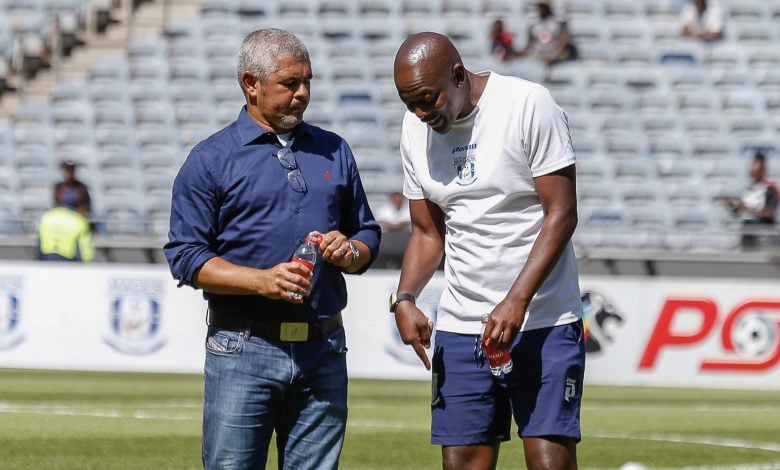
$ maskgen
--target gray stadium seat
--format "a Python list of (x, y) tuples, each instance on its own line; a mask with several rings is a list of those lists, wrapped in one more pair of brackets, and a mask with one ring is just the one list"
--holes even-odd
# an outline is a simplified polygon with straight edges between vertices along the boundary
[(591, 111), (598, 113), (625, 113), (634, 111), (634, 95), (627, 89), (618, 87), (606, 88), (590, 91), (590, 105)]
[(603, 156), (591, 157), (577, 160), (576, 166), (578, 182), (585, 184), (591, 183), (604, 184), (614, 184), (614, 172), (613, 168), (614, 164), (611, 159)]
[(759, 21), (749, 20), (747, 21), (734, 21), (730, 22), (726, 31), (728, 36), (734, 41), (742, 45), (749, 47), (771, 47), (778, 40), (777, 24), (770, 21)]
[(90, 127), (94, 126), (93, 115), (94, 111), (90, 102), (86, 100), (85, 101), (64, 103), (60, 101), (52, 103), (51, 111), (51, 117), (52, 123), (56, 128), (85, 127)]
[(720, 135), (718, 136), (710, 136), (693, 140), (692, 150), (694, 158), (702, 160), (713, 160), (735, 158), (738, 154), (738, 150), (735, 142), (733, 138), (726, 135)]
[(603, 19), (604, 15), (604, 7), (603, 2), (595, 2), (588, 0), (568, 0), (566, 4), (566, 12), (571, 19), (572, 24), (580, 23), (584, 21), (596, 19)]
[(678, 91), (678, 100), (677, 101), (680, 112), (687, 115), (716, 114), (721, 111), (720, 100), (717, 92), (705, 89)]
[(632, 158), (618, 161), (615, 165), (615, 178), (618, 183), (638, 182), (658, 179), (655, 161), (645, 158)]
[(724, 135), (728, 131), (726, 119), (719, 114), (699, 114), (686, 116), (682, 120), (685, 131), (693, 138), (712, 137)]
[(621, 203), (623, 196), (619, 189), (619, 187), (613, 184), (605, 184), (602, 182), (589, 182), (586, 180), (584, 184), (580, 184), (577, 189), (578, 197), (578, 204), (584, 207), (605, 206), (612, 206)]
[(659, 136), (668, 135), (678, 133), (685, 133), (685, 128), (681, 125), (678, 114), (671, 112), (663, 114), (651, 114), (643, 116), (642, 123), (642, 129), (649, 139)]
[(641, 118), (634, 113), (621, 113), (612, 115), (605, 115), (601, 118), (600, 123), (599, 130), (608, 142), (611, 137), (629, 134), (642, 133)]
[(741, 46), (737, 44), (725, 42), (711, 46), (704, 54), (707, 66), (711, 68), (723, 68), (728, 69), (741, 68), (745, 66), (745, 55)]
[(747, 49), (746, 53), (747, 57), (747, 64), (752, 71), (757, 69), (757, 76), (769, 70), (776, 70), (780, 65), (780, 49), (768, 47), (752, 47)]
[(764, 102), (764, 98), (760, 91), (753, 89), (742, 89), (738, 90), (724, 91), (721, 95), (721, 109), (725, 114), (740, 115), (746, 115), (759, 116), (764, 114), (765, 109)]
[(381, 18), (396, 17), (400, 16), (400, 3), (396, 0), (360, 0), (358, 7), (358, 10), (361, 18), (365, 19), (370, 18)]
[(665, 204), (666, 200), (666, 196), (663, 190), (663, 185), (659, 183), (656, 179), (648, 179), (640, 181), (628, 181), (620, 184), (623, 203), (627, 206), (638, 207), (642, 207), (650, 205), (654, 205)]
[(101, 60), (93, 64), (88, 75), (90, 84), (90, 88), (94, 86), (98, 83), (106, 82), (111, 84), (115, 84), (128, 81), (130, 76), (130, 66), (126, 57), (114, 57)]

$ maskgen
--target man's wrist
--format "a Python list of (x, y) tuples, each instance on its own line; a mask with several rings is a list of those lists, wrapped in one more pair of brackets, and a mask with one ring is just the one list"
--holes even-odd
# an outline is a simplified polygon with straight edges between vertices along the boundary
[(405, 301), (409, 301), (415, 304), (416, 300), (415, 296), (409, 293), (398, 293), (394, 292), (390, 295), (389, 304), (389, 312), (395, 314), (398, 304)]
[(351, 263), (349, 264), (357, 263), (360, 258), (360, 252), (357, 246), (352, 240), (348, 240), (348, 244), (350, 251), (351, 249), (352, 256)]

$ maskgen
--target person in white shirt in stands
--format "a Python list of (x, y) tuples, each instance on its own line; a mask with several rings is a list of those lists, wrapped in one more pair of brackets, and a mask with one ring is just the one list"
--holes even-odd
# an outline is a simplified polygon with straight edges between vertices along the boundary
[(397, 190), (389, 194), (389, 201), (381, 206), (377, 211), (376, 219), (384, 230), (389, 231), (404, 230), (408, 230), (410, 226), (410, 218), (408, 204), (402, 193)]
[(722, 38), (724, 22), (723, 11), (717, 0), (693, 0), (681, 11), (682, 25), (682, 34), (684, 37), (700, 39), (704, 41), (714, 41)]
[[(412, 230), (403, 261), (397, 292), (391, 294), (390, 305), (403, 343), (411, 345), (426, 368), (433, 368), (431, 443), (441, 445), (444, 469), (496, 468), (500, 442), (510, 439), (510, 423), (513, 414), (523, 445), (527, 469), (577, 469), (576, 444), (581, 437), (579, 416), (585, 363), (582, 311), (577, 268), (571, 240), (577, 221), (575, 162), (566, 117), (547, 89), (538, 84), (492, 72), (472, 73), (466, 69), (454, 44), (444, 35), (427, 32), (411, 35), (400, 47), (394, 62), (394, 77), (399, 96), (408, 110), (403, 119), (400, 149), (404, 172), (403, 194), (409, 199)], [(435, 345), (432, 361), (426, 355), (434, 325), (414, 303), (444, 257), (445, 285), (436, 314)], [(494, 376), (481, 348), (483, 327), (485, 337), (512, 356), (513, 370)]]
[(578, 51), (571, 39), (567, 19), (556, 15), (552, 9), (551, 0), (537, 0), (535, 3), (538, 11), (538, 15), (529, 28), (528, 38), (525, 46), (516, 54), (520, 56), (530, 55), (542, 61), (547, 67), (559, 62), (578, 59)]

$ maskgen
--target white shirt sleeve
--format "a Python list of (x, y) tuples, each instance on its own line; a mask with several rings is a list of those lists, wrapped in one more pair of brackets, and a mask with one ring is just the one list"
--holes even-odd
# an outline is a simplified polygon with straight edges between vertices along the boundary
[(714, 4), (708, 5), (708, 6), (703, 19), (703, 29), (708, 33), (720, 33), (723, 29), (723, 13), (720, 5)]
[(408, 200), (416, 200), (425, 199), (422, 188), (416, 176), (412, 161), (411, 151), (414, 145), (421, 145), (425, 146), (426, 142), (417, 143), (411, 142), (412, 138), (410, 136), (412, 125), (407, 121), (410, 119), (408, 111), (404, 117), (401, 135), (400, 150), (404, 175), (403, 194)]
[(687, 4), (683, 9), (680, 16), (681, 20), (681, 27), (685, 27), (687, 26), (691, 28), (697, 29), (697, 14), (695, 8), (692, 4)]
[(524, 148), (532, 176), (536, 177), (548, 174), (575, 163), (575, 157), (572, 147), (570, 134), (566, 115), (554, 100), (549, 91), (542, 86), (538, 86), (528, 95), (528, 104), (523, 115), (524, 143)]

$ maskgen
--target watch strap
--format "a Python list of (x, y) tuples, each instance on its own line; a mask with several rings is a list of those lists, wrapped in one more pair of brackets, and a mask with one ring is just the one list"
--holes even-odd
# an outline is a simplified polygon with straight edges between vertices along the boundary
[(391, 313), (395, 313), (398, 304), (403, 301), (411, 301), (413, 304), (417, 301), (414, 295), (407, 293), (395, 293), (395, 299), (390, 308)]

